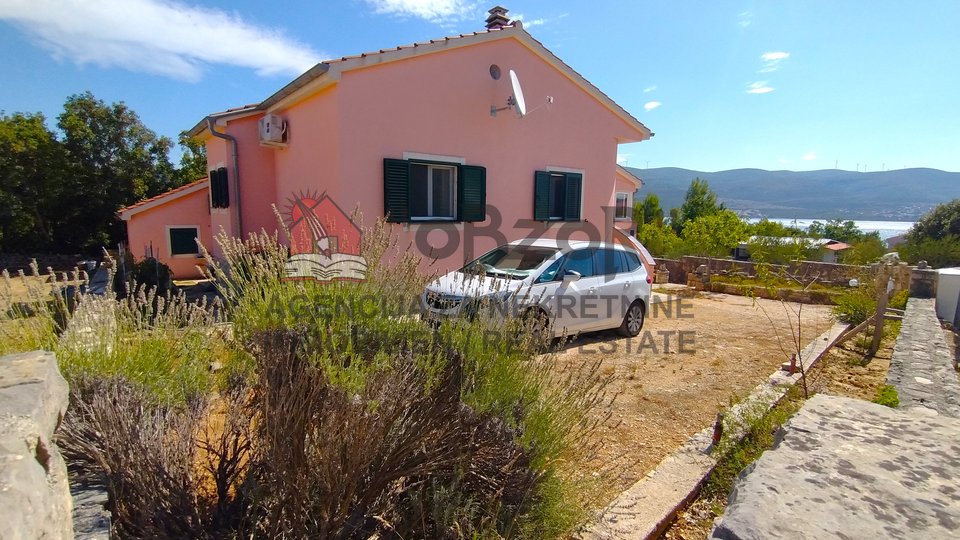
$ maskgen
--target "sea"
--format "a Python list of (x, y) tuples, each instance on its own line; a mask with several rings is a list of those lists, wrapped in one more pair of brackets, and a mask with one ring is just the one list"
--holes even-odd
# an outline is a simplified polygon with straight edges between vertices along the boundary
[[(883, 240), (899, 235), (903, 234), (913, 226), (915, 222), (901, 221), (882, 221), (860, 220), (853, 220), (855, 224), (860, 230), (868, 233), (876, 231)], [(782, 218), (767, 218), (771, 221), (780, 223), (787, 226), (791, 226), (805, 229), (811, 225), (814, 221), (826, 222), (826, 219), (804, 219)], [(753, 223), (760, 221), (758, 218), (751, 218), (746, 221)]]

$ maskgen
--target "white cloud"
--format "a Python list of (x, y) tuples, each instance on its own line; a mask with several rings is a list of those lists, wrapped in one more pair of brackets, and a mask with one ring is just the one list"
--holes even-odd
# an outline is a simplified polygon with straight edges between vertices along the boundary
[(815, 152), (811, 151), (805, 154), (802, 159), (806, 161), (812, 161), (817, 159), (817, 156)]
[(652, 85), (647, 87), (642, 91), (645, 93), (649, 93), (654, 91), (658, 88), (657, 87), (656, 85)]
[(633, 155), (631, 154), (617, 154), (617, 164), (623, 166), (627, 166), (629, 162), (629, 158)]
[(790, 53), (779, 51), (774, 52), (768, 52), (761, 55), (761, 59), (763, 60), (764, 64), (758, 72), (761, 73), (773, 72), (779, 69), (780, 63), (790, 57)]
[(749, 11), (745, 11), (738, 14), (738, 20), (737, 24), (742, 28), (748, 28), (752, 23), (753, 13)]
[(775, 90), (773, 87), (768, 86), (767, 81), (757, 81), (749, 84), (748, 83), (746, 92), (750, 94), (764, 94), (772, 92)]
[(513, 21), (522, 21), (524, 28), (530, 28), (546, 24), (550, 21), (544, 18), (532, 19), (528, 20), (524, 15), (519, 13), (514, 15), (508, 13), (508, 17)]
[(650, 111), (660, 107), (663, 104), (659, 101), (650, 101), (644, 104), (644, 108), (646, 111)]
[(378, 13), (403, 16), (415, 16), (431, 22), (442, 23), (463, 20), (477, 9), (478, 2), (469, 0), (366, 0)]
[(233, 14), (218, 10), (192, 6), (166, 0), (106, 0), (84, 1), (30, 0), (4, 0), (0, 5), (0, 19), (9, 21), (24, 30), (42, 47), (48, 50), (57, 58), (68, 59), (80, 65), (92, 64), (157, 74), (188, 81), (198, 81), (209, 64), (223, 64), (254, 69), (260, 75), (299, 74), (322, 59), (322, 55), (307, 46), (283, 35), (280, 30), (256, 26)]

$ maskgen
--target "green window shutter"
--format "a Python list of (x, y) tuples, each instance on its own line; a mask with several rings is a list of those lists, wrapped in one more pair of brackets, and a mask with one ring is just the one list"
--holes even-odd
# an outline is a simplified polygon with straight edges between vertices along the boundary
[(551, 176), (549, 172), (541, 171), (535, 171), (535, 178), (534, 209), (533, 213), (535, 221), (546, 221), (550, 219), (550, 183)]
[(581, 218), (580, 213), (582, 182), (582, 175), (577, 173), (566, 173), (566, 184), (565, 188), (566, 192), (565, 211), (564, 219), (568, 221), (579, 221)]
[(404, 160), (384, 158), (384, 213), (387, 217), (387, 222), (409, 222), (409, 162)]
[(211, 208), (219, 208), (219, 191), (218, 174), (216, 170), (209, 170), (208, 179), (210, 194), (210, 202)]
[(459, 199), (458, 210), (460, 221), (471, 222), (477, 222), (486, 220), (485, 202), (486, 198), (486, 172), (485, 167), (462, 165), (459, 168), (458, 195)]

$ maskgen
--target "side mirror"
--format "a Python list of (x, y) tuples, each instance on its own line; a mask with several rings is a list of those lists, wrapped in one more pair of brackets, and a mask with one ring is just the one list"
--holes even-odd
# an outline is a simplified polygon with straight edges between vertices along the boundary
[(572, 270), (565, 270), (563, 276), (562, 280), (562, 284), (565, 286), (577, 281), (582, 277), (580, 273)]

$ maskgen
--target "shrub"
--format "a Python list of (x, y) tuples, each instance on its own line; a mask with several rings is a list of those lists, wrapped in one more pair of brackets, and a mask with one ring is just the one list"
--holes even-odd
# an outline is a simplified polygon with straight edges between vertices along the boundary
[(894, 309), (905, 310), (909, 296), (909, 290), (904, 289), (891, 296), (888, 302), (888, 306)]
[(835, 299), (836, 305), (833, 309), (835, 315), (842, 321), (847, 323), (856, 325), (875, 315), (876, 311), (876, 301), (864, 290), (858, 289), (841, 295)]
[(895, 408), (899, 406), (899, 398), (895, 387), (888, 385), (881, 385), (878, 389), (873, 402), (882, 405), (892, 408)]
[[(242, 241), (220, 237), (225, 262), (208, 261), (208, 267), (226, 301), (220, 311), (202, 305), (198, 315), (178, 295), (146, 315), (118, 304), (117, 332), (130, 342), (107, 341), (119, 355), (105, 348), (74, 346), (77, 355), (67, 362), (76, 405), (65, 420), (64, 443), (72, 466), (91, 477), (103, 470), (118, 530), (129, 537), (521, 537), (552, 538), (570, 535), (594, 510), (605, 482), (580, 470), (597, 448), (590, 435), (610, 418), (609, 374), (601, 374), (598, 363), (565, 367), (553, 355), (535, 355), (541, 345), (522, 319), (497, 327), (484, 318), (446, 322), (435, 329), (411, 314), (427, 277), (417, 273), (417, 260), (396, 247), (384, 222), (364, 232), (362, 251), (371, 263), (367, 281), (324, 284), (282, 280), (287, 248), (265, 233)], [(215, 314), (223, 312), (233, 324), (221, 332)], [(213, 374), (207, 369), (214, 360), (226, 367)], [(107, 358), (99, 365), (88, 359)]]

